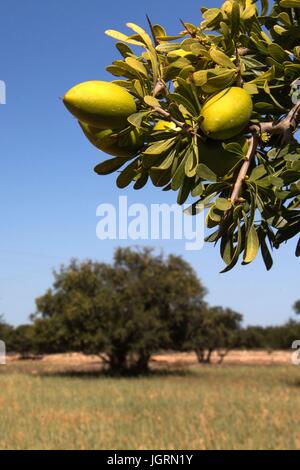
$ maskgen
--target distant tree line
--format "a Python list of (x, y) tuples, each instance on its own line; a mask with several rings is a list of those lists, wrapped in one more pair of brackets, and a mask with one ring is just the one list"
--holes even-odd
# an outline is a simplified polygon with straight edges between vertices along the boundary
[[(130, 370), (143, 373), (148, 370), (151, 355), (161, 350), (195, 351), (199, 362), (210, 364), (213, 352), (217, 352), (220, 364), (230, 350), (238, 348), (255, 349), (289, 349), (294, 339), (300, 339), (300, 324), (292, 320), (281, 326), (266, 327), (256, 326), (242, 328), (242, 315), (227, 308), (219, 307), (210, 307), (205, 301), (206, 289), (190, 265), (180, 257), (172, 255), (165, 257), (161, 254), (157, 255), (150, 248), (136, 249), (125, 248), (116, 250), (112, 264), (91, 261), (79, 262), (75, 259), (67, 266), (62, 266), (58, 272), (54, 272), (54, 282), (52, 288), (36, 300), (36, 312), (31, 317), (31, 323), (13, 328), (0, 318), (0, 338), (6, 342), (8, 352), (18, 353), (23, 358), (52, 353), (77, 352), (99, 355), (109, 369), (119, 372)], [(295, 311), (300, 313), (300, 302), (295, 302)]]

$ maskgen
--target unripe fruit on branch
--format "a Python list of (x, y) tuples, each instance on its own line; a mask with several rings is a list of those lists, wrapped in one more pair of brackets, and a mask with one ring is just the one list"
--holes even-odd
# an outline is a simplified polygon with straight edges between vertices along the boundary
[(117, 131), (110, 129), (101, 129), (93, 127), (79, 121), (79, 123), (85, 135), (92, 144), (100, 150), (110, 155), (117, 157), (134, 157), (143, 144), (143, 140), (141, 134), (137, 128), (133, 130), (125, 136), (120, 137), (116, 133)]
[(136, 105), (134, 99), (127, 90), (113, 83), (102, 81), (87, 81), (79, 84), (70, 89), (65, 95), (63, 101), (68, 110), (79, 120), (90, 125), (103, 129), (120, 129), (128, 126), (127, 118), (132, 114), (136, 112)]
[(232, 88), (227, 88), (216, 94), (205, 103), (202, 109), (201, 115), (204, 118), (200, 125), (203, 132), (212, 139), (219, 140), (227, 140), (241, 133), (247, 125), (251, 117), (253, 109), (252, 100), (250, 96), (244, 89), (237, 87), (230, 87)]

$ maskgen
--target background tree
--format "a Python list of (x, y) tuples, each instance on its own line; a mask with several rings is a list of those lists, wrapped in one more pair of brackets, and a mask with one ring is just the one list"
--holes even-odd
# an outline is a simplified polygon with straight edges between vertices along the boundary
[(298, 302), (295, 302), (294, 307), (293, 307), (295, 311), (296, 314), (300, 314), (300, 301), (296, 301)]
[(12, 332), (12, 349), (14, 353), (20, 354), (20, 359), (26, 359), (33, 358), (37, 351), (36, 341), (37, 337), (33, 325), (29, 324), (23, 324), (25, 325), (20, 325), (14, 328)]
[(205, 363), (210, 364), (212, 354), (215, 350), (219, 357), (219, 363), (222, 363), (229, 351), (240, 345), (240, 338), (242, 315), (229, 309), (225, 309), (221, 307), (212, 307), (202, 311), (190, 318), (189, 331), (185, 344), (185, 348), (194, 350), (200, 363)]
[(151, 355), (160, 348), (178, 348), (184, 339), (189, 320), (189, 313), (193, 308), (200, 312), (204, 307), (203, 298), (206, 292), (190, 265), (177, 256), (154, 255), (151, 249), (132, 250), (128, 248), (116, 250), (113, 265), (88, 261), (80, 263), (75, 260), (55, 274), (54, 286), (36, 301), (37, 312), (33, 317), (36, 334), (38, 338), (37, 347), (44, 352), (63, 351), (81, 351), (88, 354), (99, 354), (113, 371), (122, 371), (131, 368), (146, 372)]
[(8, 353), (12, 351), (13, 345), (13, 334), (14, 330), (13, 327), (6, 322), (3, 315), (0, 315), (0, 340), (5, 342), (6, 348), (6, 352)]

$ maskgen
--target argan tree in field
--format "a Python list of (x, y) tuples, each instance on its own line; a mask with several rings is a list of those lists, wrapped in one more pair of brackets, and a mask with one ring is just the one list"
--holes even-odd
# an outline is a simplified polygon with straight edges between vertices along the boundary
[(113, 265), (89, 261), (81, 263), (75, 261), (55, 274), (55, 280), (52, 288), (36, 301), (38, 311), (33, 317), (36, 340), (35, 345), (41, 353), (54, 352), (81, 351), (87, 354), (99, 354), (111, 370), (120, 372), (132, 368), (140, 372), (146, 371), (151, 355), (159, 349), (178, 348), (183, 343), (190, 320), (191, 312), (199, 314), (204, 307), (203, 298), (206, 291), (190, 266), (179, 257), (171, 256), (165, 258), (161, 255), (155, 255), (151, 249), (134, 250), (128, 249), (118, 249), (115, 254)]
[(221, 307), (212, 307), (203, 310), (200, 314), (191, 316), (186, 338), (185, 344), (186, 350), (194, 350), (200, 363), (210, 364), (213, 352), (217, 352), (219, 365), (231, 350), (240, 346), (241, 340), (241, 329), (242, 315), (229, 309), (225, 309)]
[(295, 311), (296, 314), (300, 314), (300, 301), (296, 301), (298, 302), (295, 302), (294, 307), (293, 307)]
[[(117, 184), (120, 189), (132, 184), (137, 191), (149, 182), (166, 191), (176, 191), (178, 204), (183, 204), (189, 196), (195, 198), (190, 210), (196, 212), (203, 206), (207, 210), (206, 225), (212, 231), (207, 238), (207, 242), (219, 243), (221, 255), (226, 264), (225, 272), (231, 269), (242, 256), (243, 265), (252, 262), (260, 248), (267, 270), (273, 266), (270, 248), (277, 248), (288, 239), (299, 236), (300, 226), (300, 146), (296, 135), (300, 114), (299, 88), (300, 72), (300, 0), (275, 0), (270, 10), (267, 0), (256, 3), (252, 0), (228, 0), (217, 8), (201, 8), (202, 23), (191, 24), (181, 20), (182, 29), (176, 36), (170, 36), (163, 27), (148, 20), (149, 33), (134, 23), (126, 23), (132, 33), (126, 34), (111, 30), (105, 32), (117, 40), (116, 47), (120, 55), (107, 69), (115, 78), (112, 82), (92, 81), (79, 84), (67, 92), (64, 98), (65, 105), (78, 120), (85, 135), (94, 146), (113, 157), (96, 166), (95, 170), (100, 176), (118, 171)], [(300, 240), (296, 249), (296, 256), (300, 256)]]

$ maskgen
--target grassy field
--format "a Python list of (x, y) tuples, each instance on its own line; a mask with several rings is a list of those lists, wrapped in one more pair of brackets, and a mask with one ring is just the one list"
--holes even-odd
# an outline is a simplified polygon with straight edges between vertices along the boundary
[(41, 362), (17, 362), (0, 367), (0, 449), (197, 449), (300, 449), (299, 423), (300, 407), (300, 368), (290, 365), (258, 366), (196, 366), (166, 371), (157, 371), (148, 377), (136, 378), (113, 378), (97, 373), (71, 373), (67, 371), (46, 369)]

